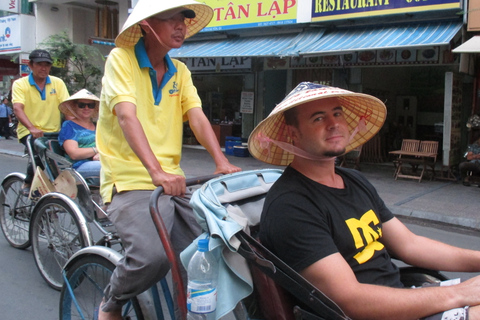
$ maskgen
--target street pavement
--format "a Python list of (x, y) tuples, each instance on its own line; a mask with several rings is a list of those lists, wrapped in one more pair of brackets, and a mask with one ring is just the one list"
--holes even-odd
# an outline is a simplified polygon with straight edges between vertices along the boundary
[[(436, 222), (465, 227), (480, 231), (480, 188), (475, 185), (469, 187), (463, 186), (461, 182), (436, 179), (430, 181), (428, 177), (424, 178), (420, 184), (417, 180), (403, 179), (394, 180), (393, 176), (394, 168), (392, 162), (388, 163), (360, 163), (360, 169), (375, 187), (389, 209), (396, 215), (422, 219), (427, 221)], [(190, 146), (184, 145), (181, 165), (187, 177), (194, 177), (212, 174), (215, 168), (213, 161), (206, 150), (198, 146)], [(251, 170), (263, 168), (284, 168), (269, 165), (250, 157), (240, 157), (227, 155), (230, 162), (245, 170)], [(22, 156), (25, 148), (15, 140), (6, 140), (0, 137), (0, 154), (6, 154), (14, 156)]]

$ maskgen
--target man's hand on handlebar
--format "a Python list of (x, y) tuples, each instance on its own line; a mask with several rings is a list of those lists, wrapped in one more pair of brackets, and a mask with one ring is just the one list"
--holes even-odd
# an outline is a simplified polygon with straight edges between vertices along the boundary
[(215, 174), (220, 174), (218, 173), (224, 174), (228, 174), (236, 172), (242, 171), (242, 169), (234, 165), (229, 162), (225, 162), (227, 163), (222, 163), (221, 165), (217, 165), (216, 169), (214, 173)]
[(186, 191), (186, 186), (185, 177), (178, 175), (171, 174), (163, 172), (164, 173), (159, 173), (152, 177), (152, 181), (155, 186), (162, 186), (164, 190), (164, 194), (168, 195), (177, 196), (181, 197), (185, 195)]
[(36, 138), (43, 137), (44, 133), (43, 131), (39, 129), (34, 127), (34, 128), (31, 129), (30, 132), (33, 138)]

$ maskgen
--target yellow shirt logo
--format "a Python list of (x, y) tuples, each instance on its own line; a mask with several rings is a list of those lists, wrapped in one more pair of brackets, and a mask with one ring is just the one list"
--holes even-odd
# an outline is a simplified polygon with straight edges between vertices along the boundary
[(382, 229), (378, 226), (379, 222), (378, 218), (373, 210), (369, 210), (359, 220), (354, 218), (348, 219), (346, 223), (352, 235), (357, 249), (364, 248), (361, 252), (357, 253), (354, 257), (360, 265), (371, 259), (375, 252), (383, 249), (384, 245), (377, 240), (382, 236)]

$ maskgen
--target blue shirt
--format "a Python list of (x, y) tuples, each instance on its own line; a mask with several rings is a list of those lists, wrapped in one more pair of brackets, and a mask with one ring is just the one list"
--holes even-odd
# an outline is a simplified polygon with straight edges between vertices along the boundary
[(0, 104), (0, 118), (8, 118), (12, 113), (11, 109), (5, 104)]
[[(95, 131), (90, 130), (83, 127), (79, 125), (72, 121), (68, 120), (63, 123), (59, 135), (58, 139), (61, 146), (64, 144), (65, 140), (73, 140), (77, 141), (79, 148), (90, 148), (96, 146), (95, 141)], [(73, 168), (76, 169), (82, 164), (92, 159), (73, 160), (67, 155), (65, 157), (73, 163)]]

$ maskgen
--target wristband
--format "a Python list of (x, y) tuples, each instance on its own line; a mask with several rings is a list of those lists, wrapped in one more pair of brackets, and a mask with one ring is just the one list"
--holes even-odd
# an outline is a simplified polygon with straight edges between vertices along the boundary
[(96, 148), (94, 147), (92, 147), (93, 150), (96, 155), (98, 153)]

